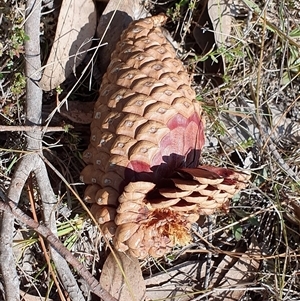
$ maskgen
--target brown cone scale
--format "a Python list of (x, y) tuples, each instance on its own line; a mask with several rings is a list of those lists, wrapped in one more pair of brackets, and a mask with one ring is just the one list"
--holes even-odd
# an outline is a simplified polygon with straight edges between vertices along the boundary
[(92, 212), (107, 237), (112, 238), (115, 246), (120, 251), (128, 251), (131, 255), (141, 258), (151, 255), (157, 257), (164, 255), (176, 245), (186, 245), (190, 240), (190, 225), (197, 220), (201, 214), (211, 214), (220, 209), (227, 210), (229, 198), (245, 187), (249, 178), (248, 174), (228, 169), (209, 166), (199, 166), (200, 153), (204, 143), (204, 121), (200, 104), (195, 99), (195, 92), (191, 89), (189, 76), (180, 60), (176, 58), (176, 54), (173, 48), (163, 35), (161, 27), (166, 20), (165, 16), (159, 15), (132, 22), (122, 35), (121, 39), (112, 55), (111, 62), (102, 82), (91, 125), (91, 137), (90, 144), (83, 156), (87, 165), (81, 174), (82, 181), (88, 185), (85, 194), (85, 200), (92, 204)]

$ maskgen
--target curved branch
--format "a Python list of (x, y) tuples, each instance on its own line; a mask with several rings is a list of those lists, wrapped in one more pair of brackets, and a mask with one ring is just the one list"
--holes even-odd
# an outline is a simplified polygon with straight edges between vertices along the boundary
[[(19, 163), (16, 168), (8, 193), (8, 198), (13, 201), (15, 207), (19, 202), (20, 196), (25, 183), (30, 173), (35, 172), (42, 197), (43, 205), (45, 209), (44, 218), (55, 234), (56, 232), (55, 216), (49, 212), (55, 210), (56, 202), (50, 183), (44, 162), (39, 157), (42, 153), (42, 143), (43, 133), (41, 125), (42, 119), (42, 97), (43, 93), (37, 84), (41, 77), (40, 42), (40, 28), (41, 0), (26, 0), (26, 11), (25, 32), (29, 36), (29, 40), (25, 42), (25, 56), (26, 62), (25, 71), (27, 80), (26, 83), (26, 119), (25, 123), (26, 129), (31, 128), (26, 132), (27, 150), (33, 152), (21, 158)], [(0, 268), (5, 294), (6, 301), (16, 301), (20, 300), (19, 282), (13, 251), (14, 216), (6, 212), (0, 212)], [(55, 249), (50, 248), (52, 258), (64, 285), (72, 300), (73, 301), (82, 301), (84, 298), (73, 275), (64, 259), (57, 253)]]
[[(57, 199), (56, 199), (52, 189), (44, 162), (40, 158), (39, 166), (35, 169), (35, 173), (37, 181), (39, 187), (43, 187), (43, 189), (40, 189), (40, 193), (43, 206), (43, 215), (46, 226), (57, 236), (56, 219), (56, 215)], [(69, 268), (68, 264), (56, 249), (51, 246), (50, 249), (51, 257), (54, 263), (60, 278), (62, 282), (72, 301), (85, 301), (84, 297), (81, 292), (74, 276)]]
[(35, 221), (20, 210), (14, 202), (6, 197), (4, 193), (0, 189), (0, 196), (4, 202), (0, 202), (0, 210), (5, 210), (9, 215), (13, 215), (20, 221), (28, 226), (41, 235), (50, 243), (54, 250), (61, 254), (65, 260), (73, 266), (84, 279), (87, 283), (93, 293), (94, 293), (105, 301), (117, 301), (117, 299), (113, 298), (108, 292), (101, 287), (99, 283), (90, 273), (72, 254), (61, 242), (52, 232), (48, 227), (42, 225)]
[[(4, 287), (5, 297), (7, 301), (14, 301), (19, 300), (20, 296), (19, 291), (19, 279), (17, 274), (15, 260), (12, 246), (14, 231), (14, 217), (10, 214), (6, 212), (1, 212), (0, 219), (0, 269), (2, 276), (3, 285)], [(16, 204), (18, 204), (21, 194), (23, 188), (26, 181), (36, 162), (35, 158), (39, 158), (34, 154), (30, 154), (23, 157), (20, 161), (13, 176), (8, 192), (8, 198), (12, 200)]]

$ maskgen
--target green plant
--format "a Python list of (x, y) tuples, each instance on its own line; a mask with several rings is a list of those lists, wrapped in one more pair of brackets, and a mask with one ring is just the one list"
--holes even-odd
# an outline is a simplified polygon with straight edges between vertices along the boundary
[(174, 22), (180, 19), (182, 15), (182, 13), (181, 13), (183, 8), (188, 5), (190, 1), (188, 0), (181, 0), (177, 3), (175, 3), (175, 6), (167, 10), (167, 16), (171, 18), (173, 22)]
[(11, 47), (9, 53), (11, 59), (15, 56), (19, 57), (22, 52), (23, 54), (24, 50), (24, 43), (29, 40), (29, 36), (25, 33), (24, 29), (19, 27), (20, 26), (15, 26), (12, 31), (11, 40)]
[(16, 73), (15, 73), (12, 84), (11, 91), (13, 94), (18, 95), (22, 94), (26, 85), (26, 78), (23, 73), (19, 72), (18, 72)]

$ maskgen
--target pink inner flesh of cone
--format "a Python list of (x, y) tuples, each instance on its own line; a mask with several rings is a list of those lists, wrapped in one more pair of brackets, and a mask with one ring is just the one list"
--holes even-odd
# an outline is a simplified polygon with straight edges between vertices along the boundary
[(127, 167), (132, 170), (139, 173), (143, 172), (148, 173), (152, 173), (152, 167), (157, 166), (163, 166), (158, 171), (163, 174), (172, 172), (176, 169), (185, 166), (187, 157), (191, 152), (196, 154), (194, 162), (188, 164), (192, 167), (198, 167), (200, 152), (204, 144), (204, 128), (203, 123), (196, 111), (191, 117), (186, 118), (180, 114), (176, 114), (168, 123), (167, 125), (170, 131), (160, 142), (159, 146), (160, 150), (153, 159), (151, 165), (144, 162), (135, 160), (130, 162)]

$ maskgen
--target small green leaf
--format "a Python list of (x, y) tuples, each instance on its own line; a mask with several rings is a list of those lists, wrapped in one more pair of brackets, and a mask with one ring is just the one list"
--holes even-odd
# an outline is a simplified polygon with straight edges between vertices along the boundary
[(259, 226), (260, 223), (259, 222), (257, 218), (258, 217), (252, 217), (248, 219), (248, 221), (251, 225), (255, 226)]
[(238, 223), (236, 226), (235, 224), (232, 228), (233, 233), (236, 240), (239, 241), (241, 239), (242, 235), (242, 228)]
[(58, 85), (55, 89), (58, 95), (60, 95), (63, 91), (63, 89), (59, 86)]

